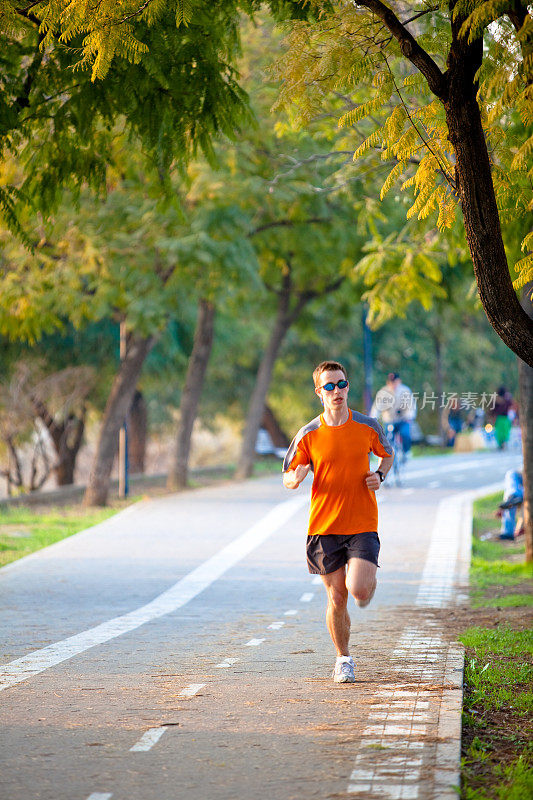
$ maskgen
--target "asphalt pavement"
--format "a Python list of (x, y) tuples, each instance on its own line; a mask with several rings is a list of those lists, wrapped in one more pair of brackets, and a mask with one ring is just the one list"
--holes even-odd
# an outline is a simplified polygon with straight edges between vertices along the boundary
[(491, 452), (419, 458), (408, 463), (402, 488), (385, 484), (379, 491), (381, 552), (378, 589), (371, 605), (362, 611), (351, 602), (352, 650), (358, 674), (355, 685), (334, 685), (331, 676), (335, 656), (324, 622), (326, 599), (323, 587), (306, 570), (305, 545), (310, 479), (295, 492), (285, 491), (278, 476), (224, 485), (141, 502), (96, 526), (0, 570), (2, 659), (0, 668), (1, 758), (0, 796), (5, 800), (200, 800), (334, 798), (451, 798), (457, 778), (462, 653), (443, 621), (443, 613), (463, 598), (469, 548), (469, 510), (473, 496), (502, 483), (506, 469), (520, 467), (520, 453)]

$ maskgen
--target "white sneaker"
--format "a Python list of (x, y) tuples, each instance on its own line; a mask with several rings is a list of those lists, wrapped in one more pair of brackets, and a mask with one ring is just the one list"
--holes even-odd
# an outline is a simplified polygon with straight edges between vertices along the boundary
[(355, 666), (351, 656), (349, 660), (337, 661), (333, 673), (333, 678), (335, 683), (355, 683), (355, 677), (354, 670)]

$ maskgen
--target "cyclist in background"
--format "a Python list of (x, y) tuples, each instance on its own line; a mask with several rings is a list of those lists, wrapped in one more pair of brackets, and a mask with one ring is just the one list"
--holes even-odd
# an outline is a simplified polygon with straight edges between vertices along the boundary
[(382, 420), (386, 432), (392, 442), (397, 431), (401, 438), (403, 454), (405, 458), (409, 457), (411, 446), (410, 423), (416, 416), (416, 402), (412, 392), (409, 387), (403, 384), (398, 373), (390, 372), (387, 377), (386, 384), (378, 391), (370, 413), (371, 417)]

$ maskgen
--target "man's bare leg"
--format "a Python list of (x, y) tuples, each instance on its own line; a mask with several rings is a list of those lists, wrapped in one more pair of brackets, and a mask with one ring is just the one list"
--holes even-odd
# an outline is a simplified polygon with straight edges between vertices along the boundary
[(370, 561), (358, 558), (350, 558), (348, 561), (345, 581), (347, 590), (354, 598), (359, 606), (364, 607), (370, 603), (376, 588), (377, 582), (376, 574), (378, 568)]
[(347, 609), (348, 591), (346, 585), (346, 568), (342, 567), (334, 572), (321, 576), (328, 595), (328, 605), (326, 615), (326, 623), (332, 640), (337, 652), (337, 656), (349, 656), (350, 618)]

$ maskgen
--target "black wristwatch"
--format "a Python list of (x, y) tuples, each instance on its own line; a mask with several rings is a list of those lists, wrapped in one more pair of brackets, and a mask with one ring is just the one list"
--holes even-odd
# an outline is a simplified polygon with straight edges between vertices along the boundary
[(380, 478), (381, 484), (385, 479), (385, 477), (383, 473), (379, 468), (377, 471), (376, 469), (376, 474), (378, 474)]

